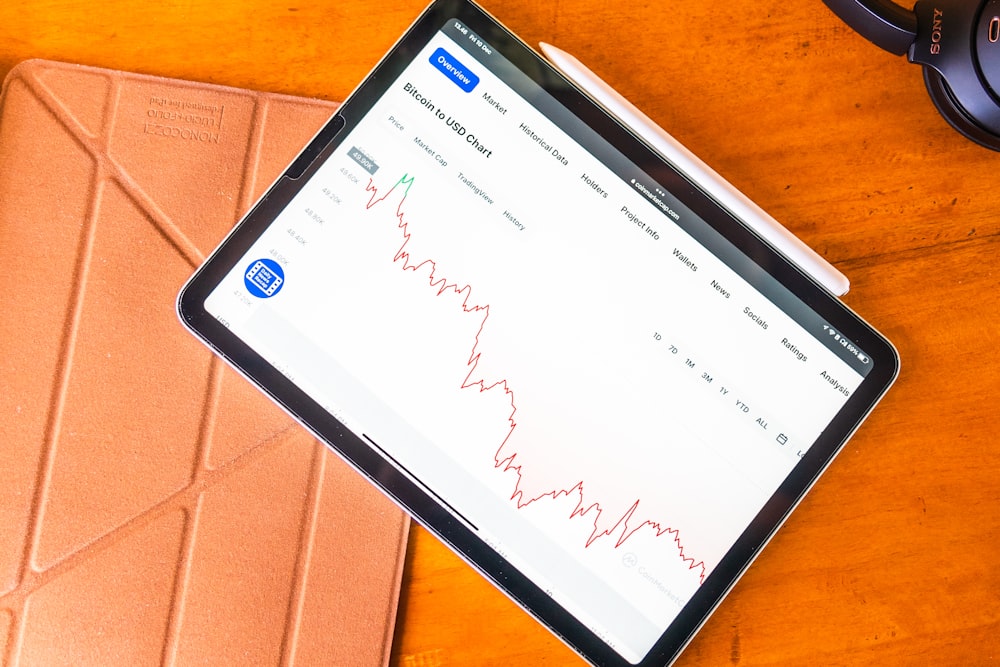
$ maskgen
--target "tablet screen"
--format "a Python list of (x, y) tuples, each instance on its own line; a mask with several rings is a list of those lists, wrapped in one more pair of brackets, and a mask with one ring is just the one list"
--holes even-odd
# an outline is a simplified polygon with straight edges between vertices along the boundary
[(777, 256), (701, 191), (597, 110), (487, 18), (460, 2), (434, 6), (342, 108), (333, 141), (321, 137), (208, 264), (181, 300), (186, 319), (224, 355), (585, 656), (597, 662), (663, 664), (685, 643), (889, 384), (897, 364), (888, 344), (838, 302)]

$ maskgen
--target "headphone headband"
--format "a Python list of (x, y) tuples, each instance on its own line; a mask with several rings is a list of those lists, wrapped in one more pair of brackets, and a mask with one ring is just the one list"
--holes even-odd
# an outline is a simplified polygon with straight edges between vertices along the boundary
[(895, 3), (876, 0), (823, 0), (826, 5), (846, 23), (864, 37), (879, 47), (896, 55), (904, 55), (916, 38), (917, 28), (917, 19), (914, 12), (904, 9)]

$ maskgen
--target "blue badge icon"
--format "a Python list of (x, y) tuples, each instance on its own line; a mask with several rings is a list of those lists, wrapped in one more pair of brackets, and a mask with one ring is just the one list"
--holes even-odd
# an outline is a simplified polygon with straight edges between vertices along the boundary
[(263, 258), (254, 261), (248, 267), (244, 276), (245, 285), (251, 295), (261, 298), (270, 298), (279, 292), (285, 282), (284, 273), (280, 265), (272, 259)]

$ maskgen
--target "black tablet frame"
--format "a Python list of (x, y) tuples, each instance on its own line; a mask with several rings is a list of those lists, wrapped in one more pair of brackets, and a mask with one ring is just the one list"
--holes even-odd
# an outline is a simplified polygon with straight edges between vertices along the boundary
[(625, 667), (630, 664), (490, 547), (433, 496), (399, 471), (376, 446), (350, 431), (204, 309), (205, 299), (337, 146), (339, 137), (345, 136), (434, 34), (448, 21), (455, 19), (470, 27), (582, 121), (591, 127), (731, 242), (765, 273), (779, 282), (871, 357), (874, 367), (837, 416), (793, 470), (640, 664), (644, 667), (669, 664), (679, 654), (887, 390), (898, 373), (899, 361), (895, 349), (884, 337), (722, 207), (711, 196), (603, 110), (502, 25), (469, 0), (437, 0), (418, 19), (296, 159), (196, 273), (180, 293), (177, 306), (181, 322), (217, 354), (257, 386), (509, 596), (593, 664)]

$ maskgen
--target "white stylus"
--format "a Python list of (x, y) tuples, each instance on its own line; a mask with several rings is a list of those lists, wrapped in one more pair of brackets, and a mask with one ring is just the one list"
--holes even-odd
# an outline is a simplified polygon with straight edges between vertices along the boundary
[(654, 122), (573, 56), (547, 43), (540, 43), (540, 50), (560, 72), (582, 89), (609, 112), (642, 137), (667, 160), (695, 181), (703, 185), (719, 203), (756, 232), (787, 258), (836, 295), (845, 295), (851, 286), (847, 277), (789, 231)]

